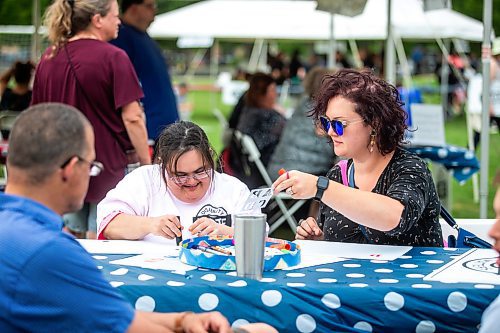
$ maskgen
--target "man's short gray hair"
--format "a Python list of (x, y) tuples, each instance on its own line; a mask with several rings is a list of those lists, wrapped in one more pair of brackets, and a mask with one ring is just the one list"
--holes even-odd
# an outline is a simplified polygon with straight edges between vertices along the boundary
[(7, 168), (12, 167), (23, 171), (31, 183), (36, 184), (41, 183), (67, 160), (73, 156), (86, 153), (86, 136), (85, 131), (87, 127), (91, 127), (90, 123), (82, 113), (72, 106), (58, 103), (43, 103), (31, 107), (22, 112), (16, 120), (9, 137), (9, 148), (7, 160)]

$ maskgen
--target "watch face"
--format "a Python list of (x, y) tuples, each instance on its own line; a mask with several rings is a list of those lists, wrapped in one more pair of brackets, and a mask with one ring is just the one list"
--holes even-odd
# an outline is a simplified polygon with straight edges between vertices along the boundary
[(318, 180), (317, 184), (318, 188), (325, 189), (328, 187), (329, 183), (329, 179), (321, 176), (321, 177), (318, 178)]

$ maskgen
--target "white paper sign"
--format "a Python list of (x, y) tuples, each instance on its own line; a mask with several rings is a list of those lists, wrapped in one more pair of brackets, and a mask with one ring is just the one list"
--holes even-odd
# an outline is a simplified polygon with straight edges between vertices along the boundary
[(255, 207), (263, 208), (267, 205), (273, 194), (273, 192), (272, 188), (257, 188), (259, 189), (255, 189), (251, 190), (251, 193), (247, 199), (243, 207), (243, 211), (250, 211), (254, 210)]
[(441, 146), (445, 145), (444, 119), (441, 105), (421, 104), (411, 104), (412, 127), (410, 132), (408, 133), (409, 137), (408, 139), (411, 145), (436, 146)]
[(300, 245), (303, 254), (307, 256), (314, 255), (323, 255), (328, 254), (337, 257), (359, 259), (363, 259), (386, 260), (391, 261), (396, 259), (408, 252), (413, 247), (409, 246), (396, 246), (382, 245), (362, 244), (346, 243), (322, 241), (304, 240), (296, 240), (294, 242)]
[(149, 241), (111, 240), (101, 240), (79, 239), (77, 240), (87, 252), (94, 254), (139, 254), (148, 253), (165, 254), (176, 248), (175, 244), (162, 243)]
[(164, 255), (144, 254), (134, 256), (122, 259), (111, 261), (110, 264), (115, 264), (119, 265), (132, 266), (150, 269), (160, 270), (177, 271), (188, 271), (196, 269), (198, 267), (194, 266), (187, 265), (181, 262), (177, 255)]
[(489, 249), (471, 249), (451, 262), (436, 270), (430, 274), (424, 277), (424, 280), (433, 281), (440, 281), (448, 283), (479, 283), (500, 285), (500, 274), (499, 267), (496, 263), (498, 256), (497, 250)]

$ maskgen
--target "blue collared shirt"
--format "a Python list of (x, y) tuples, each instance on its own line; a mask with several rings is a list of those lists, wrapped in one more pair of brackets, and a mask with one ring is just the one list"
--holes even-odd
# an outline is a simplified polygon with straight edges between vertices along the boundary
[(25, 331), (48, 332), (125, 332), (133, 319), (134, 311), (130, 304), (121, 297), (103, 277), (92, 258), (71, 235), (62, 232), (62, 218), (48, 208), (32, 200), (16, 196), (0, 193), (0, 332), (4, 333)]

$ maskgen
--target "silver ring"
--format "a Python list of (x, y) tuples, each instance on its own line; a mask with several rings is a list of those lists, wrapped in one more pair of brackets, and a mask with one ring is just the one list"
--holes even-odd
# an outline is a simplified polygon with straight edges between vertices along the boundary
[(287, 190), (287, 192), (288, 194), (293, 196), (295, 193), (292, 189), (292, 187), (289, 187)]

